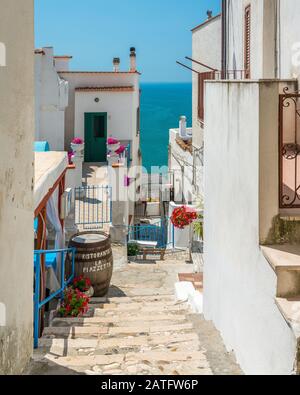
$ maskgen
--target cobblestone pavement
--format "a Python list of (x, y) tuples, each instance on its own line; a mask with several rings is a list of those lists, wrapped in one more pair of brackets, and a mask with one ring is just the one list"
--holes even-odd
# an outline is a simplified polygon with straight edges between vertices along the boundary
[(107, 298), (94, 299), (89, 312), (85, 318), (71, 319), (54, 318), (51, 327), (46, 328), (38, 350), (34, 353), (33, 360), (26, 374), (37, 374), (48, 375), (52, 374), (123, 375), (185, 375), (241, 374), (239, 367), (235, 363), (233, 355), (227, 353), (217, 332), (212, 325), (199, 316), (192, 315), (187, 303), (177, 303), (174, 298), (174, 283), (178, 281), (178, 273), (192, 273), (192, 266), (178, 261), (168, 260), (164, 262), (141, 264), (134, 263), (114, 273), (111, 289)]

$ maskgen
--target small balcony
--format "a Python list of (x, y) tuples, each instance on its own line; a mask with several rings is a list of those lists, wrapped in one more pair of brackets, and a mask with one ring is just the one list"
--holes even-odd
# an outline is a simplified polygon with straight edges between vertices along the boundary
[(205, 108), (204, 106), (205, 102), (205, 82), (213, 80), (244, 80), (249, 79), (250, 74), (249, 70), (230, 70), (222, 71), (200, 62), (189, 57), (186, 57), (186, 59), (201, 67), (202, 70), (208, 70), (206, 71), (200, 71), (186, 65), (182, 63), (177, 61), (177, 64), (185, 68), (190, 70), (197, 75), (198, 107), (198, 118), (201, 123), (204, 124), (204, 120)]

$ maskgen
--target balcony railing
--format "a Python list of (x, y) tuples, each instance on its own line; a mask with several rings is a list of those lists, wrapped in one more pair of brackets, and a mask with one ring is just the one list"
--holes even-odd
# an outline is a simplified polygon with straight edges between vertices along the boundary
[(205, 100), (205, 81), (212, 80), (238, 80), (249, 79), (249, 74), (250, 76), (249, 70), (233, 70), (221, 71), (189, 57), (186, 57), (186, 59), (208, 70), (208, 71), (204, 72), (200, 72), (182, 63), (177, 61), (177, 64), (197, 74), (198, 78), (198, 117), (200, 122), (204, 123), (204, 116), (205, 110), (204, 106)]
[(300, 93), (289, 93), (288, 88), (285, 88), (284, 93), (279, 96), (279, 178), (279, 203), (281, 209), (300, 208), (300, 162), (299, 158), (300, 152)]

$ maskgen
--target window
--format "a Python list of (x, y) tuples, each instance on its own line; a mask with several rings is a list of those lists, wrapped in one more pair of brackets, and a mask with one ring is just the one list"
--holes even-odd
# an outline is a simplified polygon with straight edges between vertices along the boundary
[(244, 62), (245, 76), (246, 80), (251, 78), (251, 7), (250, 5), (245, 8), (245, 15), (244, 30), (245, 28), (244, 37)]
[(93, 133), (95, 138), (105, 138), (106, 131), (106, 127), (105, 116), (101, 115), (98, 115), (94, 117)]

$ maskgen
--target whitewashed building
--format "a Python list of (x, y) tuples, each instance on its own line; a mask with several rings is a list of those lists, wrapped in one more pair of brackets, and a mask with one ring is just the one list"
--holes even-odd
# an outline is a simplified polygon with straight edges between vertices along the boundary
[(35, 51), (35, 107), (36, 105), (35, 116), (36, 120), (35, 137), (35, 141), (46, 141), (50, 144), (50, 149), (56, 151), (63, 151), (65, 148), (65, 111), (68, 105), (68, 99), (69, 93), (67, 81), (59, 77), (56, 68), (56, 64), (59, 60), (54, 57), (53, 51), (53, 47), (46, 47)]
[(221, 65), (221, 15), (212, 16), (211, 12), (208, 10), (208, 19), (199, 25), (192, 29), (192, 57), (185, 57), (192, 62), (192, 67), (187, 66), (179, 62), (180, 65), (192, 71), (192, 128), (187, 130), (187, 138), (183, 139), (179, 129), (170, 129), (169, 134), (169, 166), (170, 172), (174, 174), (174, 186), (175, 202), (180, 203), (195, 203), (204, 197), (203, 168), (203, 154), (204, 130), (205, 126), (204, 119), (204, 81), (211, 76), (212, 72), (220, 75)]
[(298, 83), (300, 71), (299, 64), (300, 3), (296, 0), (283, 1), (271, 0), (223, 0), (222, 31), (222, 72), (220, 77), (205, 83), (204, 120), (205, 219), (204, 313), (207, 320), (212, 320), (221, 333), (227, 348), (234, 351), (243, 370), (248, 374), (294, 374), (300, 372), (299, 348), (300, 344), (300, 283), (299, 216), (300, 210), (298, 165), (299, 151), (299, 104)]
[(33, 335), (33, 221), (34, 201), (33, 197), (34, 169), (34, 155), (32, 150), (34, 137), (34, 58), (33, 54), (34, 38), (33, 33), (34, 13), (32, 0), (0, 0), (0, 40), (5, 48), (6, 56), (6, 62), (0, 66), (0, 131), (1, 141), (0, 152), (0, 247), (1, 251), (0, 266), (0, 375), (21, 374), (32, 355)]

